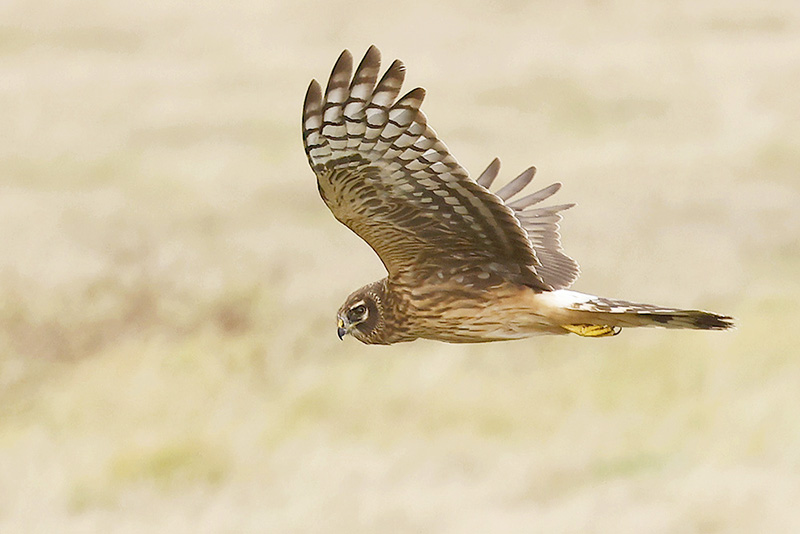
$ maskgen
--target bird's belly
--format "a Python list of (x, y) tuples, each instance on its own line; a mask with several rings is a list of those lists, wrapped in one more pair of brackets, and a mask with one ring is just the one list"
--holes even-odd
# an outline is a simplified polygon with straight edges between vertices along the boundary
[(535, 307), (531, 306), (530, 289), (524, 287), (522, 291), (500, 297), (496, 293), (490, 301), (454, 302), (445, 307), (440, 307), (436, 313), (425, 313), (424, 309), (418, 312), (425, 317), (418, 325), (418, 337), (456, 343), (471, 343), (519, 339), (541, 334), (564, 334), (563, 328), (549, 320), (547, 316), (539, 313)]
[(472, 343), (521, 339), (537, 335), (563, 333), (563, 329), (557, 327), (549, 323), (545, 318), (529, 315), (525, 316), (521, 315), (517, 318), (508, 318), (500, 323), (494, 318), (483, 319), (475, 316), (460, 320), (444, 321), (420, 337), (456, 343)]

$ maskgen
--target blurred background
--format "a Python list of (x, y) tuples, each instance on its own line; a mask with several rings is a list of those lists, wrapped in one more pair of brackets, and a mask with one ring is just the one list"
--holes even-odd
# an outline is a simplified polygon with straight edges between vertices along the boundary
[[(102, 1), (45, 2), (8, 0), (0, 9), (0, 532), (233, 532), (800, 532), (800, 123), (800, 4), (792, 0), (758, 3), (743, 1), (430, 2)], [(476, 175), (497, 155), (503, 162), (500, 183), (535, 163), (538, 186), (564, 182), (555, 202), (578, 202), (561, 224), (565, 249), (585, 271), (574, 289), (610, 297), (718, 311), (736, 316), (739, 330), (728, 333), (628, 329), (613, 339), (545, 338), (464, 347), (425, 341), (375, 348), (335, 337), (335, 311), (352, 290), (385, 274), (369, 247), (335, 221), (318, 196), (299, 138), (301, 103), (310, 78), (324, 81), (343, 47), (359, 58), (371, 43), (408, 64), (407, 88), (426, 86), (428, 119), (463, 165)]]

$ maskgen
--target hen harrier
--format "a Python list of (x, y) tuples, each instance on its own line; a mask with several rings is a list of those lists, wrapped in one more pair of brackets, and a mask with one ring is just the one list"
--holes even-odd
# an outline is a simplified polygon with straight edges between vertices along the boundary
[(683, 310), (603, 298), (568, 290), (579, 274), (577, 263), (562, 252), (558, 227), (562, 211), (574, 205), (539, 206), (560, 189), (560, 182), (520, 198), (518, 194), (533, 179), (535, 168), (530, 168), (494, 193), (488, 191), (501, 166), (496, 158), (477, 179), (471, 178), (429, 126), (420, 108), (426, 91), (418, 87), (397, 100), (406, 68), (396, 59), (379, 80), (380, 51), (372, 45), (353, 74), (353, 56), (345, 49), (333, 68), (324, 96), (316, 79), (310, 82), (303, 107), (303, 139), (308, 160), (317, 178), (319, 193), (336, 218), (366, 241), (382, 260), (389, 276), (352, 292), (338, 312), (338, 336), (349, 334), (366, 344), (389, 344), (424, 338), (449, 342), (480, 342), (517, 339), (539, 334), (575, 334), (591, 337), (617, 335), (623, 327), (653, 326), (723, 331), (733, 326), (731, 317), (698, 310)]

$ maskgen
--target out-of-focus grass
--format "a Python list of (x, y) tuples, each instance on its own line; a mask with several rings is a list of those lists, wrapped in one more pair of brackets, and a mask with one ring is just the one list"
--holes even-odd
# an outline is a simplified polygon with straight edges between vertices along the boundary
[[(800, 190), (795, 99), (785, 89), (800, 81), (797, 7), (789, 3), (758, 7), (714, 1), (683, 6), (634, 5), (418, 4), (388, 20), (382, 10), (239, 2), (223, 9), (210, 3), (106, 4), (68, 12), (27, 3), (2, 7), (0, 107), (8, 125), (0, 151), (0, 242), (0, 532), (244, 532), (505, 531), (668, 532), (789, 531), (798, 527), (794, 504), (800, 497), (800, 365), (796, 327), (800, 314)], [(577, 290), (658, 303), (708, 308), (736, 316), (739, 329), (731, 333), (628, 331), (612, 339), (547, 338), (472, 346), (454, 346), (423, 341), (392, 347), (367, 347), (334, 337), (333, 314), (349, 291), (384, 274), (372, 251), (332, 218), (320, 201), (300, 147), (298, 109), (309, 77), (324, 78), (342, 47), (359, 54), (371, 42), (408, 63), (408, 82), (429, 88), (426, 113), (462, 163), (475, 172), (500, 155), (506, 177), (536, 163), (539, 185), (562, 180), (562, 201), (581, 203), (562, 223), (565, 247), (585, 268)]]

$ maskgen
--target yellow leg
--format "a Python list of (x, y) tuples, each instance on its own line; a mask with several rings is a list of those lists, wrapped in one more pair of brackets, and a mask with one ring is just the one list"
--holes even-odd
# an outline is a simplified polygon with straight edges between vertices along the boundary
[(621, 331), (621, 327), (603, 326), (584, 324), (572, 324), (570, 325), (562, 325), (562, 328), (572, 333), (585, 337), (604, 337), (618, 335)]

